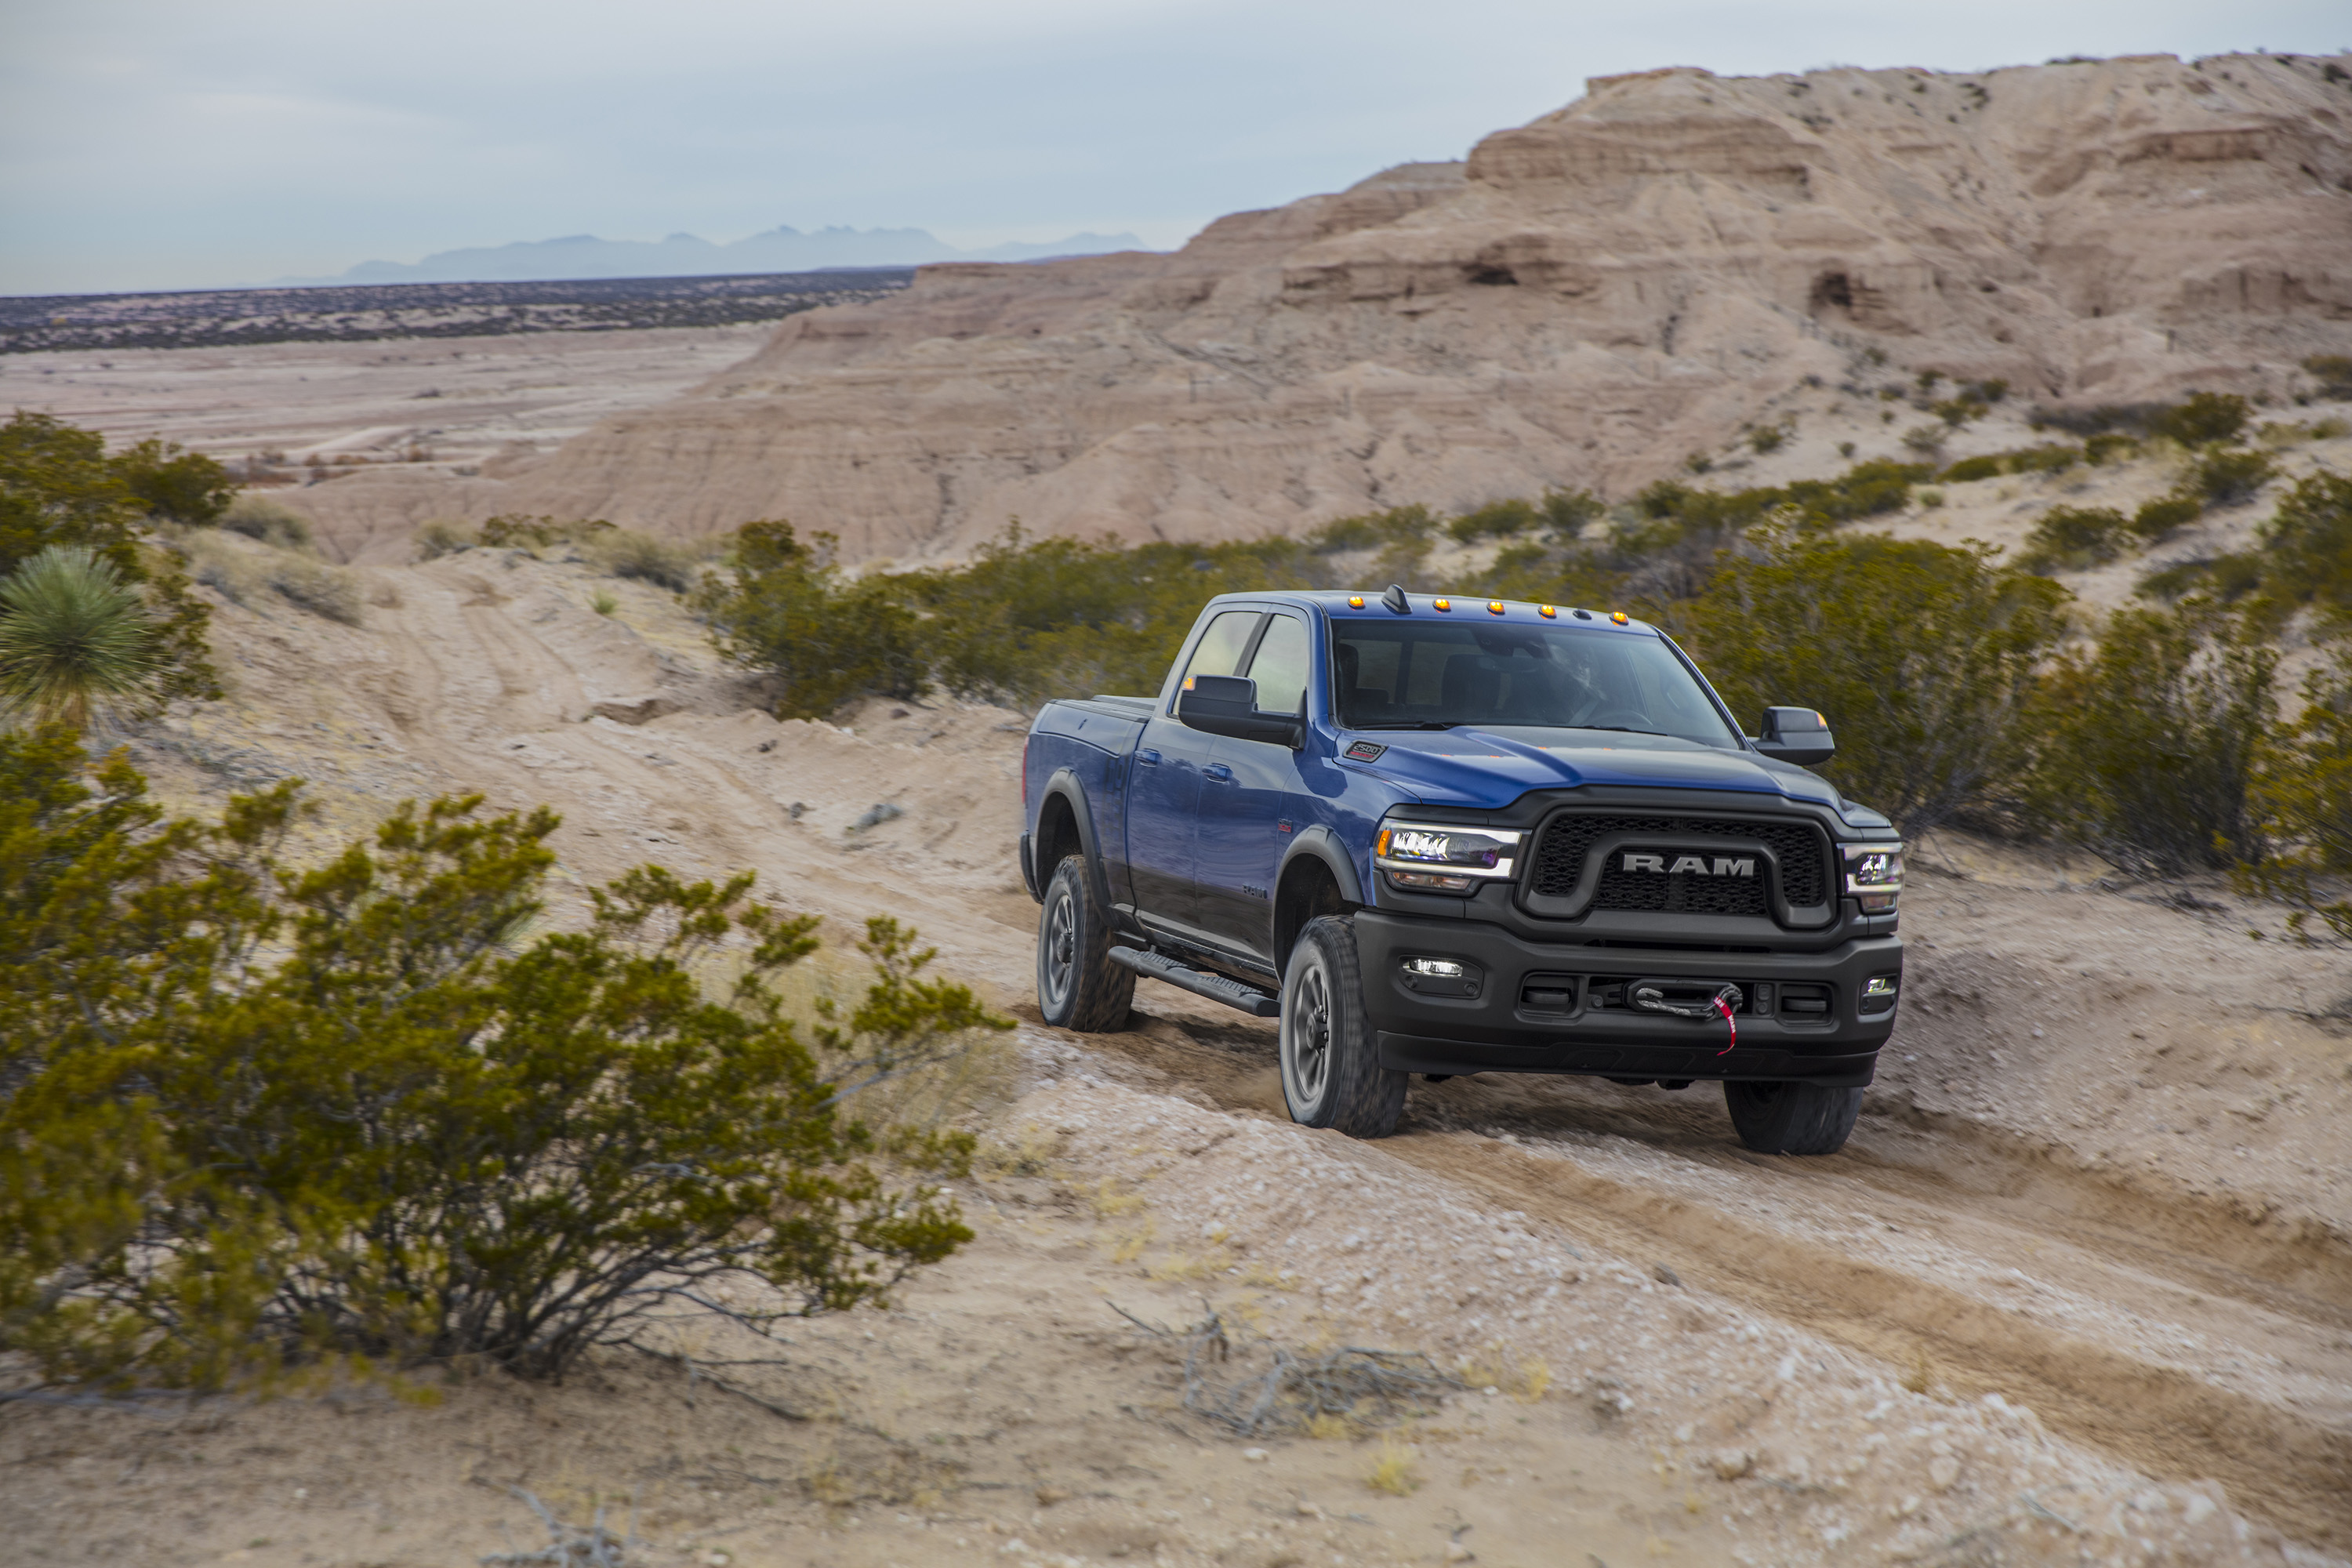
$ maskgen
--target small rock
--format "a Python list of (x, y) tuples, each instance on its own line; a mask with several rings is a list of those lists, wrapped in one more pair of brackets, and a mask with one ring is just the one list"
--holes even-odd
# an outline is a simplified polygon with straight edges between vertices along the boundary
[(1683, 1283), (1678, 1275), (1671, 1267), (1662, 1262), (1655, 1265), (1654, 1268), (1654, 1276), (1660, 1282), (1672, 1286), (1680, 1287)]
[(1717, 1450), (1709, 1456), (1708, 1463), (1718, 1479), (1727, 1481), (1738, 1479), (1752, 1473), (1756, 1463), (1755, 1456), (1748, 1450), (1738, 1448), (1724, 1448)]
[(677, 703), (657, 694), (633, 698), (615, 698), (598, 700), (591, 708), (592, 714), (628, 725), (641, 725), (656, 718), (677, 710)]
[(891, 709), (888, 716), (892, 719), (903, 719), (908, 716), (908, 710), (902, 707)]
[(1048, 1486), (1041, 1486), (1035, 1489), (1034, 1497), (1040, 1507), (1049, 1507), (1069, 1499), (1073, 1494), (1063, 1489)]
[(1302, 1500), (1296, 1504), (1296, 1513), (1301, 1518), (1318, 1519), (1325, 1517), (1319, 1506), (1310, 1501)]
[(765, 753), (772, 752), (776, 743), (774, 740), (771, 739), (761, 742), (756, 749), (760, 752)]
[(1474, 1561), (1475, 1555), (1468, 1547), (1458, 1542), (1448, 1542), (1444, 1554), (1444, 1561), (1451, 1563), (1463, 1563)]
[(1932, 1458), (1927, 1468), (1928, 1480), (1937, 1492), (1947, 1491), (1957, 1482), (1960, 1470), (1960, 1464), (1957, 1458), (1948, 1455)]
[(892, 803), (883, 802), (875, 805), (851, 823), (851, 831), (861, 831), (898, 818), (905, 815), (900, 807)]
[(1270, 1451), (1263, 1447), (1254, 1447), (1244, 1450), (1242, 1457), (1247, 1461), (1255, 1463), (1267, 1461), (1270, 1458)]

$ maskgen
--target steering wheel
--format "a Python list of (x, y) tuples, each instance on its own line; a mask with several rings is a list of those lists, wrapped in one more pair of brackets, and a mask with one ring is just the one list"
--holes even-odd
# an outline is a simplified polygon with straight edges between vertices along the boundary
[(1651, 731), (1658, 728), (1648, 714), (1633, 707), (1622, 705), (1604, 708), (1597, 712), (1587, 714), (1578, 721), (1579, 727), (1600, 728), (1620, 728), (1633, 730)]

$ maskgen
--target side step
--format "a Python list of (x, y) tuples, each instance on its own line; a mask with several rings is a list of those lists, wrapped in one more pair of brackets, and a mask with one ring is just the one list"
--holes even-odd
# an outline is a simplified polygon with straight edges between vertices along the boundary
[(1235, 980), (1198, 971), (1176, 959), (1139, 948), (1113, 947), (1107, 957), (1144, 975), (1236, 1008), (1258, 1017), (1276, 1017), (1280, 1010), (1278, 998), (1261, 989)]

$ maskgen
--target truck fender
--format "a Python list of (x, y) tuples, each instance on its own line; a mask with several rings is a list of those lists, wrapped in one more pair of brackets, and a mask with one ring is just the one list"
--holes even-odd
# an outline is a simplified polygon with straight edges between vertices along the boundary
[(1052, 830), (1057, 820), (1056, 805), (1067, 813), (1086, 865), (1097, 907), (1108, 913), (1112, 908), (1108, 879), (1084, 785), (1074, 770), (1067, 767), (1057, 770), (1043, 785), (1035, 840), (1029, 855), (1040, 897), (1058, 861), (1068, 853), (1068, 846), (1056, 842)]
[(1297, 931), (1311, 919), (1327, 910), (1299, 908), (1307, 882), (1294, 875), (1302, 860), (1311, 860), (1327, 871), (1342, 904), (1360, 908), (1365, 901), (1357, 870), (1341, 840), (1327, 826), (1316, 824), (1297, 833), (1284, 854), (1277, 874), (1276, 906), (1274, 910), (1275, 949), (1273, 955), (1278, 974), (1286, 967), (1287, 958)]

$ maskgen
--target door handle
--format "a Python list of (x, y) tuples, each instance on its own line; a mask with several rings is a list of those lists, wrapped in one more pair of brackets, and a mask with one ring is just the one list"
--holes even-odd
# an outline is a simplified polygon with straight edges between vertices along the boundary
[(1230, 766), (1221, 763), (1214, 763), (1203, 768), (1202, 773), (1203, 779), (1219, 782), (1230, 782), (1234, 775)]
[(1158, 750), (1146, 749), (1138, 751), (1135, 754), (1138, 763), (1144, 765), (1159, 765), (1161, 759)]

